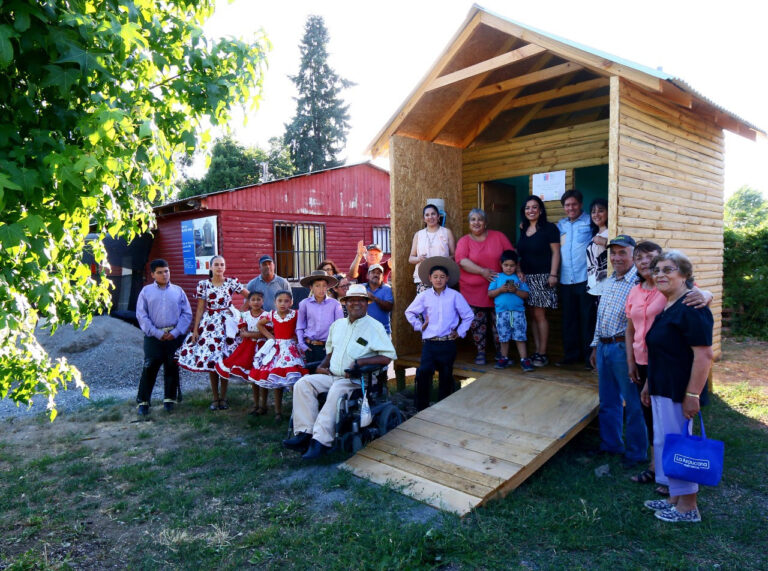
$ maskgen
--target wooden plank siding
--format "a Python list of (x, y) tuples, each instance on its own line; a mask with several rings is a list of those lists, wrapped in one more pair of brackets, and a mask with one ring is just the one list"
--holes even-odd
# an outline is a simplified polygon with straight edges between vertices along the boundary
[[(390, 226), (389, 174), (380, 168), (364, 163), (289, 178), (198, 198), (201, 208), (166, 214), (159, 214), (149, 259), (164, 258), (169, 262), (174, 283), (181, 286), (192, 300), (198, 283), (205, 275), (184, 275), (181, 236), (181, 221), (215, 215), (217, 220), (219, 252), (227, 259), (227, 276), (235, 277), (245, 284), (259, 273), (258, 257), (265, 254), (275, 256), (274, 222), (325, 224), (325, 257), (334, 261), (340, 271), (346, 273), (355, 255), (357, 241), (362, 240), (367, 244), (373, 240), (373, 226)], [(150, 280), (148, 268), (145, 273), (145, 283)]]
[(711, 308), (715, 319), (713, 347), (717, 359), (721, 354), (721, 336), (723, 233), (723, 164), (724, 141), (722, 129), (688, 111), (666, 102), (657, 96), (622, 80), (618, 84), (618, 151), (617, 155), (618, 193), (617, 225), (620, 231), (632, 235), (636, 240), (649, 239), (668, 249), (679, 249), (692, 259), (697, 285), (714, 293), (716, 299)]

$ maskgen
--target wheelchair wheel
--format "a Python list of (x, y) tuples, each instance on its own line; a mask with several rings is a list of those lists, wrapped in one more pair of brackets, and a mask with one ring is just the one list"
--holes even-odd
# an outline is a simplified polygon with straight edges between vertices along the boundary
[(379, 434), (383, 435), (390, 431), (399, 425), (404, 421), (404, 414), (394, 405), (391, 404), (382, 410), (378, 417), (378, 422)]

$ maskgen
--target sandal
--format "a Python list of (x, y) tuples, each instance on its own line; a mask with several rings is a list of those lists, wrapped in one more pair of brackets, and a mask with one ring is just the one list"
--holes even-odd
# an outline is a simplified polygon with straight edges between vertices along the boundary
[(214, 411), (218, 410), (219, 408), (219, 402), (221, 401), (215, 400), (210, 404), (209, 409), (209, 410)]
[(249, 412), (248, 414), (251, 416), (260, 416), (266, 414), (267, 410), (265, 408), (261, 407), (254, 406)]
[(655, 490), (656, 493), (663, 496), (668, 496), (669, 494), (669, 490), (668, 486), (664, 485), (659, 485)]
[(651, 483), (655, 481), (655, 471), (647, 469), (636, 475), (631, 477), (631, 480), (636, 483), (643, 484)]
[(230, 408), (226, 399), (221, 399), (219, 400), (218, 409), (221, 410), (226, 410)]

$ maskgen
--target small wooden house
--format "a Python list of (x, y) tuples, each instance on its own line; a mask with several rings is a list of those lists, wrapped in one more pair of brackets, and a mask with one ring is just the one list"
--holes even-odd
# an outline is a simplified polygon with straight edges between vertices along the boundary
[[(407, 260), (413, 234), (422, 227), (421, 210), (430, 196), (445, 199), (448, 223), (457, 238), (467, 233), (468, 210), (481, 206), (489, 215), (489, 227), (506, 232), (515, 241), (520, 203), (530, 192), (532, 174), (565, 171), (566, 188), (579, 188), (585, 195), (585, 209), (594, 196), (608, 199), (610, 234), (624, 233), (684, 251), (693, 260), (697, 284), (715, 293), (715, 352), (719, 356), (722, 295), (724, 129), (754, 140), (762, 131), (704, 97), (678, 78), (588, 48), (512, 21), (475, 6), (446, 49), (368, 148), (372, 156), (390, 155), (393, 252), (397, 276), (409, 276), (413, 271)], [(399, 354), (413, 353), (415, 337), (402, 314), (416, 292), (410, 280), (396, 280), (393, 336)], [(547, 202), (548, 218), (554, 222), (563, 215), (559, 201)], [(552, 341), (560, 337), (553, 329)]]
[(149, 259), (164, 258), (170, 263), (172, 281), (183, 288), (191, 298), (199, 281), (207, 276), (206, 263), (214, 253), (222, 254), (227, 260), (227, 275), (246, 283), (259, 274), (259, 258), (266, 253), (274, 258), (278, 275), (294, 282), (307, 275), (324, 259), (332, 259), (345, 274), (355, 256), (357, 241), (376, 242), (389, 254), (390, 196), (389, 172), (370, 163), (361, 163), (304, 174), (260, 184), (179, 200), (156, 208), (157, 226)]

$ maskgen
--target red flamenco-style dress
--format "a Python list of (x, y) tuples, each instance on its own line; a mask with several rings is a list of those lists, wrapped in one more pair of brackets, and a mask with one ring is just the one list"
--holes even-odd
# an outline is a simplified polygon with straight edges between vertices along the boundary
[[(230, 356), (219, 360), (216, 364), (215, 368), (217, 373), (224, 379), (229, 379), (233, 376), (247, 381), (249, 378), (249, 373), (252, 367), (255, 354), (265, 343), (266, 339), (262, 337), (257, 339), (249, 338), (242, 338), (241, 342)], [(260, 315), (254, 317), (249, 310), (242, 314), (242, 319), (238, 326), (239, 330), (246, 330), (250, 332), (258, 332), (257, 323), (263, 318), (269, 319), (270, 313), (264, 310)], [(272, 330), (272, 322), (266, 324), (267, 329)]]
[(230, 307), (233, 293), (239, 293), (244, 288), (236, 278), (226, 278), (221, 285), (215, 286), (209, 279), (198, 282), (196, 298), (206, 300), (206, 306), (197, 329), (198, 335), (197, 341), (193, 340), (192, 333), (188, 334), (183, 344), (176, 353), (179, 365), (188, 370), (195, 372), (214, 372), (216, 363), (221, 359), (230, 356), (242, 339), (237, 334), (227, 332), (227, 322), (233, 319)]
[(270, 313), (270, 319), (274, 326), (274, 343), (269, 340), (255, 355), (252, 369), (249, 374), (249, 380), (264, 388), (272, 389), (289, 388), (304, 375), (308, 374), (308, 370), (304, 367), (304, 362), (295, 337), (297, 314), (296, 310), (292, 310), (282, 319), (275, 310)]

